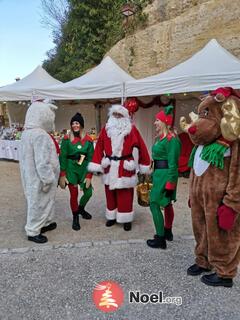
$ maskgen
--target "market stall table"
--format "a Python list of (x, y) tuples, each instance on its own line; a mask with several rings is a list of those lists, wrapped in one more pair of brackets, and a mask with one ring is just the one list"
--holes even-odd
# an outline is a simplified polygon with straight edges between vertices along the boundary
[(18, 151), (20, 144), (20, 140), (0, 140), (0, 159), (5, 159), (19, 161), (19, 156)]

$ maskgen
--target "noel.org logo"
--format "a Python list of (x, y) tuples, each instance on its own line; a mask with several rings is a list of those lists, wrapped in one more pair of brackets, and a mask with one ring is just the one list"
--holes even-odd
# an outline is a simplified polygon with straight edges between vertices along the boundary
[(104, 312), (113, 312), (117, 310), (122, 304), (124, 299), (124, 293), (121, 287), (118, 283), (111, 281), (103, 281), (96, 285), (93, 292), (93, 300), (95, 304), (98, 309)]

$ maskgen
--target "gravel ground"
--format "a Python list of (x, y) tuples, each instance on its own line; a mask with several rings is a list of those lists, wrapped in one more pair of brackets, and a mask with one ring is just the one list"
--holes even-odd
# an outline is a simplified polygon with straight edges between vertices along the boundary
[[(0, 254), (0, 295), (1, 299), (0, 308), (0, 320), (46, 320), (93, 320), (97, 319), (136, 320), (157, 320), (161, 319), (172, 320), (189, 320), (193, 319), (202, 320), (239, 320), (240, 277), (235, 278), (235, 285), (231, 288), (217, 288), (209, 287), (200, 282), (200, 277), (191, 277), (186, 275), (186, 269), (193, 261), (193, 240), (184, 240), (177, 237), (167, 250), (153, 249), (149, 248), (142, 242), (130, 243), (117, 243), (107, 245), (103, 243), (87, 243), (85, 247), (81, 247), (83, 243), (76, 244), (72, 247), (60, 248), (50, 248), (38, 246), (38, 250), (21, 253), (14, 253)], [(98, 310), (93, 303), (92, 294), (96, 284), (105, 280), (110, 280), (118, 282), (124, 291), (124, 303), (118, 310), (109, 314)], [(163, 291), (163, 297), (182, 297), (182, 305), (153, 303), (144, 304), (138, 303), (129, 304), (129, 291), (138, 291), (149, 294)]]
[[(68, 196), (68, 191), (57, 190), (56, 219), (59, 228), (51, 232), (47, 233), (49, 240), (48, 244), (38, 245), (27, 241), (24, 229), (26, 217), (26, 205), (21, 186), (18, 163), (4, 161), (0, 161), (0, 209), (0, 320), (93, 320), (98, 319), (135, 320), (157, 320), (161, 319), (172, 320), (210, 320), (239, 319), (240, 277), (235, 277), (233, 288), (217, 288), (209, 287), (200, 282), (200, 277), (190, 277), (186, 275), (186, 270), (194, 261), (194, 242), (192, 234), (190, 211), (187, 206), (188, 192), (188, 179), (180, 178), (178, 189), (178, 200), (175, 205), (174, 241), (168, 244), (168, 250), (152, 249), (147, 247), (144, 240), (155, 234), (149, 208), (142, 208), (135, 203), (136, 218), (131, 232), (125, 232), (120, 224), (106, 229), (104, 215), (105, 201), (103, 188), (98, 178), (94, 178), (94, 185), (95, 193), (87, 208), (93, 215), (92, 221), (81, 220), (81, 229), (78, 233), (71, 229), (71, 217)], [(104, 313), (96, 308), (92, 299), (92, 294), (96, 284), (106, 280), (110, 280), (118, 282), (124, 291), (124, 303), (118, 310), (112, 313)], [(162, 292), (163, 297), (181, 297), (182, 305), (171, 304), (149, 303), (129, 303), (129, 291), (137, 291), (150, 294)]]
[[(146, 239), (153, 236), (154, 230), (151, 214), (149, 208), (140, 207), (137, 203), (135, 198), (135, 211), (136, 215), (132, 230), (129, 232), (124, 231), (122, 225), (116, 225), (110, 228), (105, 228), (105, 196), (103, 186), (99, 177), (94, 177), (93, 183), (94, 189), (94, 193), (87, 206), (87, 210), (93, 215), (93, 220), (80, 220), (81, 228), (80, 232), (72, 231), (71, 226), (72, 218), (69, 203), (69, 191), (58, 188), (56, 202), (56, 221), (59, 227), (47, 235), (51, 244), (71, 243), (92, 240), (115, 240), (138, 239)], [(25, 234), (24, 227), (26, 220), (26, 202), (24, 197), (20, 179), (19, 164), (15, 162), (4, 161), (0, 161), (0, 196), (1, 194), (0, 203), (0, 248), (14, 248), (19, 247), (34, 246), (35, 244), (28, 241)], [(178, 188), (178, 201), (174, 204), (175, 210), (174, 235), (192, 235), (190, 210), (187, 206), (188, 192), (188, 179), (180, 178)]]

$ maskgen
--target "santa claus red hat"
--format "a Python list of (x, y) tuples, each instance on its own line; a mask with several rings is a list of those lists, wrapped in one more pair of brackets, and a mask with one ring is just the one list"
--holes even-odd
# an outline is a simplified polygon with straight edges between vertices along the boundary
[(165, 109), (156, 114), (155, 118), (158, 120), (159, 120), (165, 123), (166, 125), (171, 126), (172, 126), (173, 122), (173, 113), (174, 107), (171, 105), (168, 106), (164, 108)]

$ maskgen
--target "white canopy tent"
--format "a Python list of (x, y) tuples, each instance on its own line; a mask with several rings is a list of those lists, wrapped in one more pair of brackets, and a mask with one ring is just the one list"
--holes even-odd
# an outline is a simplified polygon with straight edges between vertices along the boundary
[(0, 101), (22, 101), (31, 100), (33, 95), (36, 93), (36, 89), (42, 88), (58, 84), (61, 84), (61, 82), (51, 76), (40, 66), (36, 67), (32, 73), (20, 80), (6, 86), (0, 87)]
[[(43, 97), (47, 97), (58, 101), (59, 108), (56, 114), (56, 129), (69, 128), (69, 121), (75, 112), (79, 110), (85, 119), (85, 126), (87, 132), (92, 128), (95, 128), (98, 132), (100, 128), (106, 122), (109, 103), (105, 103), (105, 107), (101, 108), (95, 108), (95, 106), (103, 103), (103, 101), (107, 102), (108, 99), (123, 98), (125, 81), (133, 80), (135, 79), (117, 65), (108, 55), (100, 64), (82, 76), (63, 84), (51, 86), (43, 89), (37, 90), (37, 94)], [(72, 104), (68, 102), (70, 100), (82, 100)]]
[(51, 86), (37, 91), (40, 95), (48, 97), (55, 100), (89, 100), (118, 98), (122, 98), (124, 94), (125, 86), (126, 81), (134, 80), (135, 79), (122, 69), (108, 56), (104, 58), (100, 64), (82, 76), (66, 83), (58, 85)]
[(237, 89), (240, 88), (240, 60), (235, 57), (224, 48), (213, 38), (206, 46), (187, 60), (168, 70), (159, 74), (138, 80), (127, 82), (125, 88), (125, 96), (129, 97), (134, 96), (144, 96), (157, 95), (167, 93), (178, 93), (203, 91), (216, 89), (216, 87), (225, 86), (230, 86)]
[(7, 106), (10, 125), (13, 123), (18, 123), (21, 125), (23, 125), (27, 108), (27, 104), (23, 101), (30, 101), (35, 94), (37, 88), (46, 87), (55, 84), (60, 84), (61, 82), (51, 76), (40, 66), (38, 66), (28, 75), (20, 80), (8, 85), (4, 86), (0, 88), (0, 101), (3, 101), (7, 102)]

